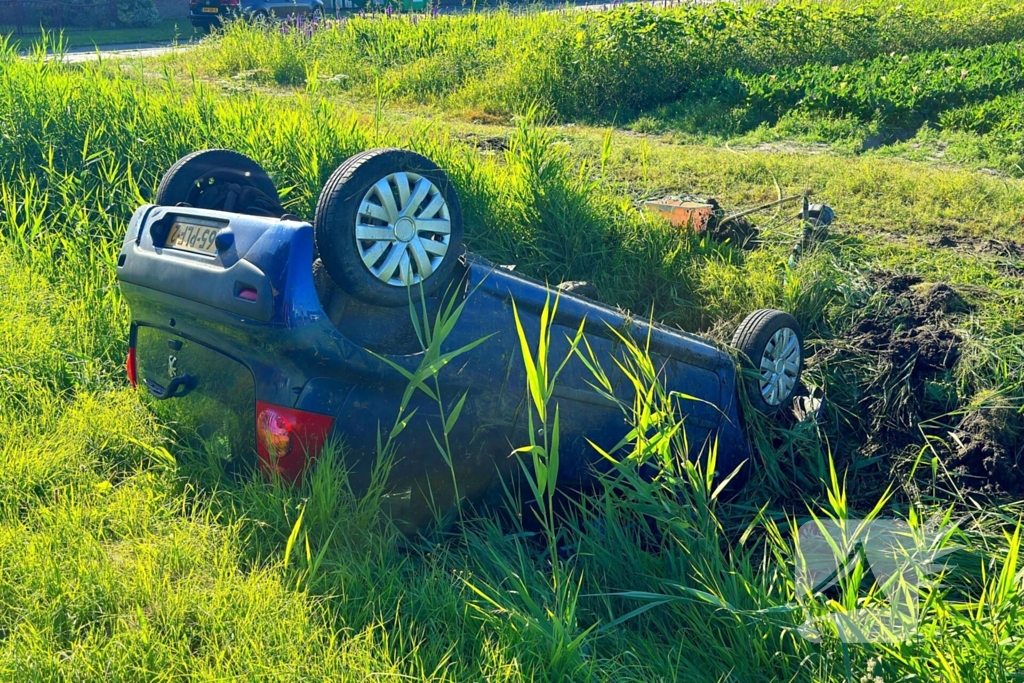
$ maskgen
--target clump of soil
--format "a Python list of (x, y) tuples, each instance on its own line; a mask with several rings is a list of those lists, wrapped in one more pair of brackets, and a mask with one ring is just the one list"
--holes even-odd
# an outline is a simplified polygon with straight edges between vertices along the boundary
[(954, 367), (960, 356), (960, 337), (944, 323), (944, 317), (967, 310), (967, 304), (954, 289), (944, 284), (921, 286), (922, 280), (914, 275), (879, 273), (872, 276), (872, 280), (883, 298), (873, 313), (865, 316), (854, 328), (851, 340), (856, 350), (877, 357), (880, 373), (873, 384), (872, 390), (862, 402), (873, 427), (872, 439), (877, 447), (903, 447), (912, 442), (916, 435), (916, 425), (921, 419), (921, 406), (925, 382)]
[(953, 433), (954, 451), (947, 465), (970, 487), (993, 493), (1005, 492), (1018, 493), (1024, 490), (1024, 474), (1019, 465), (1021, 442), (1020, 423), (1022, 418), (1013, 408), (996, 408), (972, 412), (963, 419)]
[(947, 468), (958, 477), (958, 484), (967, 490), (992, 493), (1024, 491), (1024, 475), (1018, 467), (1020, 432), (1005, 425), (1016, 423), (1005, 416), (974, 412), (958, 423), (947, 415), (956, 407), (933, 396), (944, 387), (953, 387), (952, 372), (960, 358), (962, 339), (954, 329), (955, 317), (972, 309), (954, 287), (944, 283), (926, 284), (917, 276), (891, 273), (874, 273), (870, 279), (883, 299), (854, 326), (850, 340), (856, 350), (877, 359), (878, 373), (863, 396), (860, 407), (869, 429), (867, 453), (901, 452), (909, 446), (923, 443), (919, 424), (926, 421), (940, 429), (945, 420), (952, 420), (939, 436), (949, 439), (951, 449), (946, 455)]
[(960, 295), (957, 291), (947, 284), (943, 283), (936, 283), (917, 293), (919, 305), (919, 310), (922, 315), (945, 316), (969, 312), (972, 308)]
[(469, 144), (473, 145), (477, 150), (482, 152), (499, 153), (503, 152), (509, 148), (509, 142), (506, 137), (475, 134), (470, 133), (462, 137)]

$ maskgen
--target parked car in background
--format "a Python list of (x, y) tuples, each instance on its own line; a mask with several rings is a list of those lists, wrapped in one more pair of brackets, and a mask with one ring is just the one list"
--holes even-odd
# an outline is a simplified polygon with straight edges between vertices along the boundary
[(190, 0), (190, 20), (193, 26), (206, 30), (221, 25), (225, 19), (246, 18), (256, 21), (264, 21), (273, 18), (284, 18), (294, 16), (308, 17), (315, 20), (322, 19), (325, 11), (323, 0)]

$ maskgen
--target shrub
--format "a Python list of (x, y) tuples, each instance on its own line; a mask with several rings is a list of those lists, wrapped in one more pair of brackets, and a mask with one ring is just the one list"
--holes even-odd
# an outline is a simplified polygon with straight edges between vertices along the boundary
[(117, 0), (117, 15), (118, 21), (127, 26), (139, 27), (140, 26), (154, 26), (159, 20), (159, 14), (155, 6), (154, 0)]

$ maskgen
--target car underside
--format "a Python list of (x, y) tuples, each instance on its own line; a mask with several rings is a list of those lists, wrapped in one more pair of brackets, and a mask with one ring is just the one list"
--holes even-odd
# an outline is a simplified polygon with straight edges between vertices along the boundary
[[(252, 161), (225, 150), (208, 150), (184, 158), (164, 178), (155, 203), (139, 208), (130, 222), (116, 271), (132, 314), (129, 375), (155, 409), (186, 433), (240, 464), (256, 464), (271, 476), (299, 479), (329, 439), (340, 444), (354, 490), (368, 488), (382, 443), (401, 412), (405, 416), (387, 486), (393, 514), (415, 529), (461, 499), (485, 501), (500, 494), (521, 471), (515, 450), (531, 444), (529, 380), (518, 330), (534, 349), (542, 335), (550, 334), (549, 363), (563, 366), (551, 398), (559, 410), (560, 486), (586, 489), (596, 474), (612, 465), (597, 449), (612, 453), (630, 438), (634, 387), (627, 377), (630, 345), (644, 350), (684, 423), (688, 458), (698, 459), (714, 449), (719, 477), (749, 468), (752, 453), (741, 422), (740, 381), (734, 354), (700, 337), (642, 321), (578, 294), (586, 287), (553, 288), (464, 250), (457, 194), (442, 171), (423, 157), (403, 150), (371, 150), (344, 163), (326, 184), (312, 223), (284, 213), (268, 175)], [(749, 316), (734, 338), (745, 361), (756, 369), (747, 402), (769, 414), (782, 408), (793, 398), (803, 360), (799, 327), (789, 314), (764, 309)], [(406, 391), (424, 367), (430, 326), (448, 324), (438, 354), (452, 357), (432, 370), (430, 391)], [(459, 419), (448, 425), (445, 416), (461, 400)], [(437, 434), (444, 432), (450, 451), (439, 448)]]

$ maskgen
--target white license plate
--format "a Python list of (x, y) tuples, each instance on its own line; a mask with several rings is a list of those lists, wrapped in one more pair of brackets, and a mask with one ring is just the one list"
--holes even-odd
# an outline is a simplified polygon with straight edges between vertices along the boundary
[(211, 226), (178, 220), (173, 223), (165, 243), (165, 247), (212, 255), (216, 253), (215, 238), (221, 226)]

